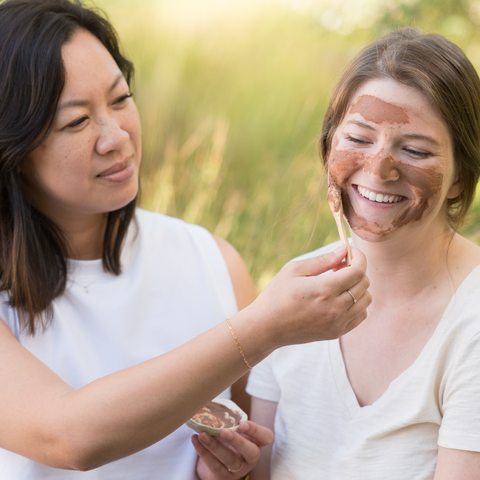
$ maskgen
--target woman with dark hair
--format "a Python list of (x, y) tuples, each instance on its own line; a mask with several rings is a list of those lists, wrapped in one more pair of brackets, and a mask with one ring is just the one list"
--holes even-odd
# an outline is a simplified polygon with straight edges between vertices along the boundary
[[(0, 4), (0, 320), (0, 479), (82, 479), (194, 479), (197, 455), (190, 442), (191, 431), (181, 425), (214, 397), (232, 395), (240, 404), (248, 370), (280, 346), (338, 337), (361, 323), (370, 300), (364, 255), (355, 251), (352, 267), (342, 268), (345, 249), (284, 269), (254, 302), (255, 290), (244, 264), (232, 246), (197, 226), (135, 208), (142, 143), (139, 119), (129, 86), (133, 67), (120, 53), (112, 26), (97, 13), (69, 0), (11, 0)], [(215, 478), (241, 478), (259, 461), (259, 447), (272, 441), (271, 431), (249, 421), (241, 423), (240, 434), (223, 434), (220, 446), (204, 433), (193, 442), (204, 444), (214, 454), (198, 465), (201, 478), (204, 465), (217, 469)], [(317, 276), (332, 267), (339, 270), (328, 278)], [(352, 307), (351, 294), (360, 300)], [(90, 470), (81, 474), (67, 470)]]
[[(279, 479), (399, 479), (480, 479), (480, 248), (455, 232), (471, 206), (480, 173), (480, 80), (473, 66), (459, 48), (438, 34), (424, 34), (409, 28), (393, 32), (365, 47), (348, 66), (333, 93), (323, 125), (319, 148), (331, 183), (339, 186), (354, 246), (364, 252), (368, 261), (367, 271), (373, 300), (364, 323), (338, 340), (280, 348), (252, 371), (247, 388), (252, 397), (252, 419), (275, 431), (275, 444), (265, 448), (263, 458), (251, 476), (252, 480)], [(306, 255), (306, 259), (332, 250), (333, 244)]]

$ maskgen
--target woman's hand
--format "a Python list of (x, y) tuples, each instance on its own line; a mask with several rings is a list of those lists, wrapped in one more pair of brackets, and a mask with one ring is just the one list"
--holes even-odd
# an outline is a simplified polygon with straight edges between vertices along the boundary
[(218, 438), (212, 437), (204, 432), (199, 435), (192, 435), (192, 442), (199, 456), (197, 467), (197, 473), (201, 480), (230, 480), (241, 479), (255, 467), (260, 459), (260, 447), (272, 444), (274, 437), (273, 432), (269, 429), (250, 421), (240, 423), (239, 433), (228, 430), (223, 430)]
[[(343, 261), (347, 249), (343, 245), (334, 251), (320, 256), (290, 263), (271, 281), (256, 300), (239, 314), (249, 313), (250, 332), (241, 332), (242, 325), (234, 326), (243, 336), (239, 343), (248, 343), (243, 339), (248, 338), (260, 349), (260, 345), (267, 346), (273, 350), (282, 346), (338, 338), (360, 324), (367, 316), (366, 309), (373, 299), (367, 290), (370, 283), (366, 275), (366, 257), (358, 250), (352, 247), (352, 264), (347, 268)], [(330, 270), (334, 270), (331, 274), (320, 275)]]

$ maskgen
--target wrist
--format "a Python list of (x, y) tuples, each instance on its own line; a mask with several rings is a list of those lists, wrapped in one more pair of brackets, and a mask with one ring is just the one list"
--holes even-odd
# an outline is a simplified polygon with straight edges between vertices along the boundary
[(265, 321), (257, 316), (255, 310), (249, 306), (244, 309), (229, 319), (229, 321), (236, 334), (238, 341), (242, 348), (243, 353), (249, 365), (253, 366), (257, 364), (265, 358), (277, 348), (275, 343), (266, 331), (265, 325)]

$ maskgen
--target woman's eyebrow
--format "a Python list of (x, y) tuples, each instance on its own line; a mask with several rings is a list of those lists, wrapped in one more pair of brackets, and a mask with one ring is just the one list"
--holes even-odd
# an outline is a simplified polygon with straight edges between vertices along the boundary
[(371, 125), (358, 120), (353, 119), (346, 121), (346, 125), (350, 124), (354, 124), (364, 128), (366, 128), (373, 131), (377, 130)]
[[(426, 135), (418, 134), (414, 134), (407, 133), (402, 135), (404, 138), (415, 140), (423, 140), (428, 142), (436, 147), (440, 147), (440, 143), (432, 137)], [(358, 120), (353, 119), (346, 122), (346, 124), (354, 124), (373, 131), (377, 130), (371, 125)]]
[[(87, 100), (72, 100), (64, 103), (58, 106), (57, 111), (63, 110), (69, 108), (86, 106), (90, 105), (91, 102)], [(116, 77), (114, 81), (108, 90), (108, 93), (111, 93), (115, 88), (118, 84), (124, 77), (122, 73), (119, 73)]]
[(418, 134), (404, 134), (404, 137), (410, 139), (418, 140), (422, 140), (426, 141), (430, 143), (436, 147), (440, 147), (440, 143), (432, 137), (424, 135)]

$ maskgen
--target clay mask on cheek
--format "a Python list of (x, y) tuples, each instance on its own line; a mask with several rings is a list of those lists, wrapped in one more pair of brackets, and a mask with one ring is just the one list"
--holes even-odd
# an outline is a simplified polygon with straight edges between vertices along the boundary
[(347, 181), (355, 171), (362, 168), (367, 160), (365, 154), (361, 152), (353, 150), (337, 150), (338, 140), (335, 139), (328, 160), (329, 185), (334, 184), (340, 186), (342, 193), (342, 202), (344, 210), (344, 214), (349, 224), (350, 228), (355, 229), (356, 225), (359, 227), (367, 223), (362, 218), (358, 216), (352, 207), (348, 193), (348, 185)]
[[(370, 233), (384, 236), (404, 225), (421, 219), (425, 210), (435, 204), (435, 196), (440, 192), (443, 182), (443, 175), (434, 169), (422, 168), (397, 161), (390, 157), (380, 159), (360, 153), (354, 156), (355, 152), (336, 150), (331, 155), (332, 162), (329, 161), (329, 179), (331, 183), (336, 183), (342, 186), (342, 197), (345, 215), (352, 230), (357, 231), (363, 230)], [(385, 178), (393, 170), (398, 171), (399, 178), (403, 178), (410, 187), (411, 196), (409, 206), (387, 224), (379, 221), (369, 221), (354, 209), (347, 193), (347, 180), (353, 172), (361, 168), (365, 173)]]
[[(433, 169), (422, 168), (395, 161), (392, 157), (388, 157), (376, 163), (373, 158), (360, 154), (354, 157), (353, 152), (336, 151), (332, 153), (332, 164), (329, 163), (329, 183), (336, 183), (342, 186), (342, 197), (344, 212), (351, 229), (359, 232), (363, 230), (369, 233), (384, 236), (404, 225), (421, 219), (425, 210), (435, 204), (435, 196), (440, 192), (443, 182), (443, 175)], [(376, 221), (368, 220), (354, 209), (347, 191), (346, 182), (352, 172), (361, 167), (367, 173), (372, 173), (373, 169), (381, 174), (393, 168), (398, 171), (399, 177), (404, 179), (409, 184), (411, 194), (409, 206), (399, 214), (387, 223)]]
[(440, 192), (443, 182), (443, 175), (435, 170), (431, 169), (416, 167), (412, 165), (402, 164), (399, 163), (399, 169), (400, 173), (410, 186), (414, 197), (414, 202), (408, 209), (400, 214), (392, 223), (392, 228), (398, 228), (408, 223), (421, 219), (424, 212), (429, 206), (433, 206), (436, 202), (434, 197)]
[(329, 175), (329, 184), (334, 183), (340, 185), (342, 188), (346, 186), (346, 180), (365, 163), (365, 156), (363, 152), (352, 150), (343, 150), (337, 149), (338, 145), (338, 139), (334, 138), (332, 148), (329, 155), (327, 164)]

